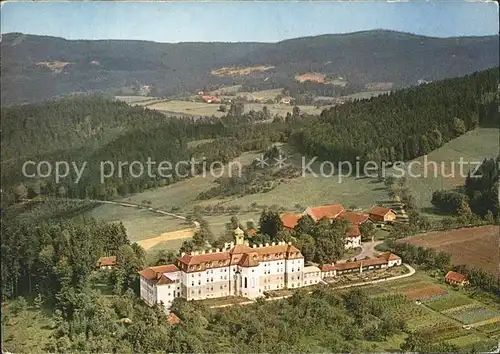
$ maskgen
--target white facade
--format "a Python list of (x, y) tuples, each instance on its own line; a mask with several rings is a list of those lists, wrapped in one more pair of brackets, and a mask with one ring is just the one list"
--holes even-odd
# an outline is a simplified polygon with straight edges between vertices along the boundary
[(345, 249), (350, 249), (362, 247), (361, 236), (357, 236), (355, 237), (347, 237), (345, 243)]
[[(266, 291), (282, 289), (290, 289), (313, 285), (323, 282), (323, 278), (342, 274), (346, 265), (323, 265), (321, 269), (314, 266), (304, 266), (304, 258), (298, 249), (289, 243), (283, 242), (250, 247), (243, 242), (243, 237), (238, 236), (236, 245), (230, 243), (230, 249), (205, 252), (197, 252), (179, 257), (176, 264), (146, 268), (140, 272), (140, 296), (150, 307), (163, 302), (165, 310), (169, 310), (175, 298), (180, 297), (190, 300), (199, 300), (232, 296), (240, 296), (253, 299), (263, 296)], [(371, 269), (375, 266), (389, 267), (401, 264), (401, 259), (394, 255), (386, 254), (381, 258), (377, 258), (372, 265), (369, 261), (364, 260), (362, 265), (357, 265), (358, 269)]]

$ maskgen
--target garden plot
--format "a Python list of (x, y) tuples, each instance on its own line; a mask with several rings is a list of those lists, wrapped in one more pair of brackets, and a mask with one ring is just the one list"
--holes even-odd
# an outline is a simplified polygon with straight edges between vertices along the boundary
[(461, 308), (457, 310), (447, 312), (447, 315), (465, 324), (472, 324), (483, 321), (495, 318), (500, 316), (500, 314), (490, 309), (483, 306), (477, 306), (471, 307)]
[(426, 305), (432, 309), (441, 312), (453, 309), (461, 306), (473, 304), (472, 300), (466, 297), (455, 294), (451, 294), (448, 296), (444, 296), (432, 299), (426, 302)]
[(414, 300), (426, 301), (430, 301), (436, 299), (449, 295), (449, 293), (440, 287), (435, 285), (429, 285), (422, 288), (423, 287), (410, 288), (405, 292), (409, 299)]

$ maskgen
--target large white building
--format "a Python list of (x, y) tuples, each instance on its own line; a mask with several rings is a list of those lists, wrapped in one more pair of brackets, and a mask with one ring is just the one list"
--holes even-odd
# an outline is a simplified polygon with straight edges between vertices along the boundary
[[(146, 268), (140, 272), (140, 297), (150, 306), (162, 303), (168, 312), (175, 297), (180, 297), (190, 300), (198, 300), (231, 296), (240, 296), (254, 299), (264, 295), (265, 291), (288, 288), (290, 289), (317, 284), (327, 278), (351, 269), (361, 271), (366, 268), (369, 262), (365, 263), (361, 267), (357, 264), (351, 267), (344, 263), (336, 265), (324, 265), (321, 269), (315, 266), (304, 266), (304, 258), (300, 251), (290, 243), (281, 242), (250, 247), (244, 240), (244, 232), (238, 227), (235, 231), (236, 243), (230, 243), (226, 249), (209, 250), (208, 252), (194, 252), (190, 254), (183, 254), (177, 260), (176, 264), (172, 264)], [(389, 254), (376, 263), (376, 268), (401, 264), (401, 260), (395, 255), (390, 256), (390, 261), (394, 262), (395, 257), (400, 260), (388, 265)], [(375, 264), (369, 264), (371, 270)]]
[(178, 258), (176, 264), (146, 268), (140, 272), (140, 278), (141, 298), (150, 306), (162, 302), (168, 310), (174, 299), (180, 297), (190, 300), (197, 300), (229, 296), (241, 296), (253, 299), (264, 295), (264, 291), (288, 288), (296, 288), (308, 285), (316, 284), (321, 281), (321, 272), (319, 268), (314, 266), (304, 267), (304, 258), (300, 251), (290, 243), (281, 242), (250, 247), (243, 239), (243, 231), (237, 227), (235, 231), (236, 244), (232, 242), (227, 249), (210, 250), (206, 252), (194, 252), (190, 254), (184, 254)]

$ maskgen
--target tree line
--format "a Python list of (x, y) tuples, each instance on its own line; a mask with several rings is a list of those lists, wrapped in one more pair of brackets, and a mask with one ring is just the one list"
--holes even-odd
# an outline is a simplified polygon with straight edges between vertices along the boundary
[(479, 126), (498, 126), (498, 116), (495, 92), (498, 84), (498, 69), (491, 69), (463, 77), (440, 81), (412, 88), (401, 90), (366, 100), (350, 102), (323, 111), (319, 120), (312, 120), (308, 126), (293, 132), (290, 139), (301, 153), (334, 162), (349, 161), (355, 164), (357, 156), (363, 161), (387, 162), (406, 161), (425, 154), (441, 146), (448, 141), (465, 133)]
[(498, 217), (499, 207), (499, 200), (498, 196), (499, 184), (499, 177), (500, 155), (495, 159), (485, 159), (474, 174), (469, 172), (463, 187), (455, 191), (440, 190), (433, 192), (431, 203), (440, 211), (454, 215), (469, 215), (472, 213), (485, 217), (491, 218), (490, 214), (494, 217)]

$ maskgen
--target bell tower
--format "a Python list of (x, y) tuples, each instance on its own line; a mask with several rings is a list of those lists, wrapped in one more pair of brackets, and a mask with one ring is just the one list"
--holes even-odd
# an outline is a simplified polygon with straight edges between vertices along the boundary
[(235, 243), (236, 245), (240, 245), (244, 244), (244, 231), (239, 227), (237, 227), (234, 231)]

